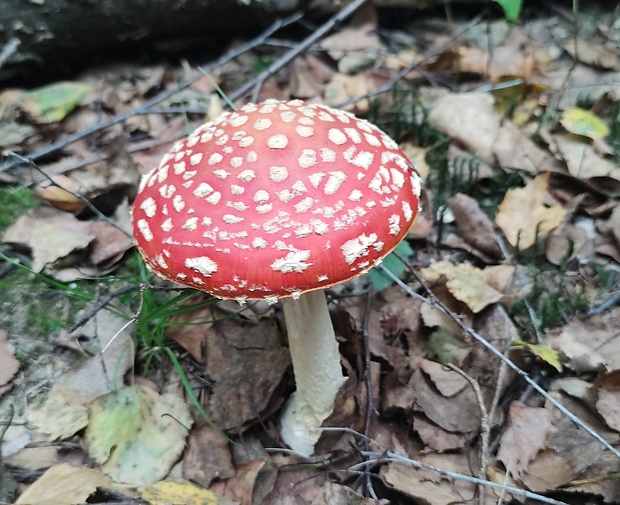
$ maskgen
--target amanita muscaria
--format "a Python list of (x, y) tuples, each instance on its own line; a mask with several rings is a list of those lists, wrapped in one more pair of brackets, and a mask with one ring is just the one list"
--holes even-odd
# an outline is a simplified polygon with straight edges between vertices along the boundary
[(351, 114), (322, 105), (270, 100), (260, 104), (250, 104), (199, 127), (186, 139), (176, 144), (157, 168), (143, 177), (133, 210), (134, 234), (141, 255), (152, 270), (168, 280), (243, 303), (250, 298), (282, 302), (297, 389), (284, 408), (280, 423), (283, 440), (296, 452), (310, 456), (320, 435), (320, 426), (333, 410), (335, 396), (345, 380), (340, 363), (339, 352), (323, 289), (363, 274), (382, 260), (405, 237), (418, 211), (421, 181), (410, 162), (392, 139), (374, 125)]

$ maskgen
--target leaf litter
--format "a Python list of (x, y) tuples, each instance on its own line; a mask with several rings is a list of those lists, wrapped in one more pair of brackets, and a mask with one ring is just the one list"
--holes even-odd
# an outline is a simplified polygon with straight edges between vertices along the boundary
[[(593, 42), (602, 33), (615, 34), (607, 17), (599, 17), (592, 37), (565, 37), (567, 25), (557, 14), (539, 15), (512, 27), (503, 20), (476, 22), (460, 37), (450, 38), (455, 26), (436, 19), (435, 25), (413, 22), (403, 31), (385, 31), (373, 7), (366, 6), (344, 27), (321, 40), (316, 51), (298, 54), (285, 76), (269, 77), (260, 90), (260, 97), (294, 97), (340, 105), (360, 115), (373, 115), (400, 141), (426, 182), (423, 211), (401, 251), (418, 269), (420, 280), (401, 267), (393, 268), (414, 293), (429, 283), (437, 301), (461, 317), (459, 323), (437, 307), (410, 298), (401, 286), (370, 280), (377, 292), (370, 301), (353, 295), (367, 290), (364, 281), (332, 289), (333, 310), (347, 381), (313, 460), (305, 462), (283, 451), (277, 428), (277, 414), (292, 389), (287, 346), (278, 309), (240, 308), (220, 301), (194, 311), (191, 298), (166, 321), (167, 349), (177, 357), (193, 395), (180, 386), (178, 371), (152, 349), (145, 350), (131, 327), (141, 304), (93, 304), (81, 315), (65, 319), (68, 327), (85, 315), (88, 321), (76, 331), (48, 335), (51, 344), (34, 352), (68, 352), (72, 358), (52, 361), (43, 381), (32, 373), (34, 360), (17, 361), (21, 334), (10, 328), (0, 343), (0, 416), (12, 425), (3, 435), (0, 473), (34, 464), (29, 458), (40, 458), (40, 477), (33, 484), (22, 485), (16, 503), (71, 503), (114, 498), (104, 490), (123, 483), (122, 496), (155, 504), (174, 502), (209, 504), (455, 503), (477, 498), (482, 503), (523, 502), (524, 493), (540, 493), (577, 503), (617, 503), (620, 497), (618, 458), (545, 399), (524, 389), (516, 373), (471, 338), (470, 327), (536, 379), (560, 403), (617, 448), (620, 442), (620, 340), (617, 335), (620, 237), (618, 141), (618, 48), (612, 36)], [(157, 89), (172, 89), (181, 78), (196, 74), (195, 82), (158, 107), (186, 107), (184, 118), (146, 109), (38, 160), (42, 173), (29, 168), (2, 171), (4, 183), (31, 185), (43, 204), (2, 230), (8, 253), (35, 271), (67, 284), (94, 277), (105, 292), (105, 275), (123, 271), (128, 264), (130, 203), (139, 180), (184, 131), (187, 124), (218, 116), (223, 104), (213, 92), (214, 81), (230, 93), (260, 54), (252, 53), (213, 70), (213, 81), (188, 68), (119, 66), (34, 90), (6, 90), (0, 96), (7, 148), (29, 156), (54, 142), (49, 126), (66, 135), (93, 126), (100, 105), (115, 114), (131, 112)], [(386, 93), (375, 104), (374, 91), (394, 79), (411, 94)], [(63, 446), (75, 441), (73, 467), (64, 463)], [(486, 487), (464, 477), (486, 480), (504, 489)], [(157, 357), (141, 368), (147, 350)], [(578, 89), (589, 91), (588, 100), (578, 100)], [(37, 444), (53, 444), (45, 454)], [(449, 91), (436, 84), (453, 81)], [(159, 323), (155, 312), (148, 329)]]

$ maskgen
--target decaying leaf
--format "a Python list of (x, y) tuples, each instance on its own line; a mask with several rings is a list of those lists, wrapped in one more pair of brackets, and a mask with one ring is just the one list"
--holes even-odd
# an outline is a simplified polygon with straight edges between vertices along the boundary
[(503, 433), (497, 458), (504, 463), (507, 470), (516, 477), (520, 477), (528, 467), (529, 463), (544, 446), (547, 434), (552, 426), (552, 418), (548, 411), (543, 408), (529, 407), (519, 402), (514, 402), (510, 405), (509, 414), (509, 426)]
[(8, 340), (8, 332), (0, 328), (0, 397), (5, 390), (5, 387), (17, 372), (19, 369), (19, 361), (13, 356), (13, 348), (11, 344)]
[(596, 403), (596, 409), (603, 418), (608, 426), (616, 431), (620, 431), (620, 371), (616, 371), (609, 374), (603, 375), (599, 380), (597, 389), (598, 395), (598, 399)]
[(521, 249), (527, 249), (533, 245), (537, 239), (541, 238), (560, 224), (566, 216), (566, 211), (559, 203), (548, 207), (544, 203), (547, 193), (549, 173), (538, 175), (523, 188), (512, 189), (507, 192), (496, 216), (496, 223), (501, 228), (510, 244)]
[(88, 422), (88, 410), (87, 406), (89, 399), (82, 396), (75, 391), (57, 382), (51, 389), (44, 403), (38, 408), (34, 408), (29, 411), (29, 420), (43, 433), (49, 434), (50, 440), (54, 440), (71, 437), (77, 432), (87, 426)]
[(146, 485), (151, 484), (165, 477), (182, 452), (192, 420), (187, 404), (179, 396), (172, 394), (160, 395), (148, 387), (136, 385), (132, 387), (124, 387), (95, 400), (91, 406), (88, 427), (85, 436), (89, 455), (101, 466), (102, 470), (116, 482), (134, 485)]
[(616, 307), (606, 314), (594, 315), (586, 319), (574, 319), (566, 326), (558, 330), (550, 332), (545, 336), (545, 340), (548, 344), (562, 353), (565, 363), (569, 368), (578, 372), (593, 372), (603, 370), (609, 372), (620, 370), (620, 339), (616, 338), (617, 330), (620, 325), (620, 309)]
[(50, 468), (18, 498), (14, 505), (73, 505), (85, 502), (88, 497), (96, 491), (98, 487), (105, 487), (110, 486), (111, 482), (109, 478), (99, 471), (83, 467), (76, 468), (66, 464), (61, 464)]
[(457, 228), (460, 235), (469, 243), (474, 247), (493, 257), (498, 258), (502, 258), (502, 252), (497, 241), (497, 233), (494, 224), (487, 214), (481, 209), (477, 201), (470, 197), (462, 193), (458, 193), (449, 200), (450, 207), (454, 215)]
[(18, 100), (19, 106), (38, 122), (43, 123), (51, 123), (60, 121), (68, 115), (86, 96), (91, 91), (91, 86), (85, 83), (64, 81), (46, 85), (34, 90), (22, 93)]
[(513, 346), (525, 348), (527, 349), (544, 361), (555, 368), (558, 372), (562, 372), (562, 365), (559, 358), (557, 351), (548, 347), (547, 346), (520, 341), (513, 342)]
[(502, 298), (502, 294), (487, 284), (479, 269), (470, 265), (464, 264), (454, 265), (447, 261), (439, 261), (420, 271), (429, 282), (437, 282), (441, 277), (445, 277), (447, 281), (446, 285), (449, 291), (459, 300), (463, 302), (475, 313), (479, 312), (489, 305), (497, 302)]
[(213, 492), (199, 487), (191, 482), (180, 479), (169, 481), (159, 481), (145, 488), (141, 493), (142, 499), (147, 501), (153, 505), (168, 505), (172, 503), (182, 503), (188, 505), (225, 505), (229, 500), (222, 500)]

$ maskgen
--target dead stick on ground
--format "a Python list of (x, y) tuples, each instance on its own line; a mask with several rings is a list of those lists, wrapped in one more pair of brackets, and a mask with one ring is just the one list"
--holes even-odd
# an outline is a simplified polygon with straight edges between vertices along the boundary
[[(478, 382), (461, 369), (452, 363), (448, 363), (447, 367), (460, 375), (468, 381), (474, 392), (477, 401), (481, 416), (480, 425), (480, 437), (481, 441), (480, 456), (480, 468), (478, 474), (479, 480), (486, 480), (487, 452), (488, 448), (485, 444), (485, 440), (488, 441), (489, 423), (489, 419), (483, 396)], [(485, 492), (482, 484), (479, 484), (479, 505), (485, 505)]]
[[(189, 86), (223, 64), (259, 45), (279, 29), (300, 20), (301, 14), (297, 13), (284, 19), (277, 21), (257, 37), (220, 57), (214, 62), (204, 67), (200, 74), (186, 79), (170, 90), (165, 90), (154, 97), (144, 102), (137, 108), (117, 114), (107, 121), (96, 124), (91, 127), (68, 136), (32, 154), (27, 158), (34, 161), (56, 152), (77, 141), (92, 134), (121, 122), (156, 105), (169, 98), (181, 90)], [(0, 172), (14, 168), (23, 162), (14, 158), (0, 165)]]

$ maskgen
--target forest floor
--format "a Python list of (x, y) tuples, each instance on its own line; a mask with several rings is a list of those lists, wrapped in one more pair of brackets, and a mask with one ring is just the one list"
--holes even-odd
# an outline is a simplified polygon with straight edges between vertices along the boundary
[[(395, 20), (368, 6), (309, 46), (270, 34), (232, 44), (217, 62), (140, 65), (119, 61), (86, 70), (78, 77), (32, 89), (0, 89), (0, 146), (4, 153), (0, 177), (0, 504), (166, 503), (267, 505), (517, 503), (619, 504), (620, 498), (620, 16), (596, 3), (575, 14), (557, 3), (535, 11), (525, 9), (518, 24), (508, 23), (497, 7), (469, 16), (431, 11)], [(345, 109), (378, 125), (399, 143), (424, 181), (421, 212), (398, 251), (368, 275), (329, 290), (329, 299), (347, 380), (311, 459), (287, 450), (278, 433), (278, 414), (295, 387), (279, 305), (254, 302), (244, 306), (171, 285), (151, 275), (132, 245), (130, 208), (141, 176), (154, 168), (176, 140), (231, 107), (219, 88), (239, 107), (250, 101), (297, 98)], [(299, 38), (313, 35), (307, 23), (298, 27)], [(286, 51), (298, 51), (289, 65)]]

